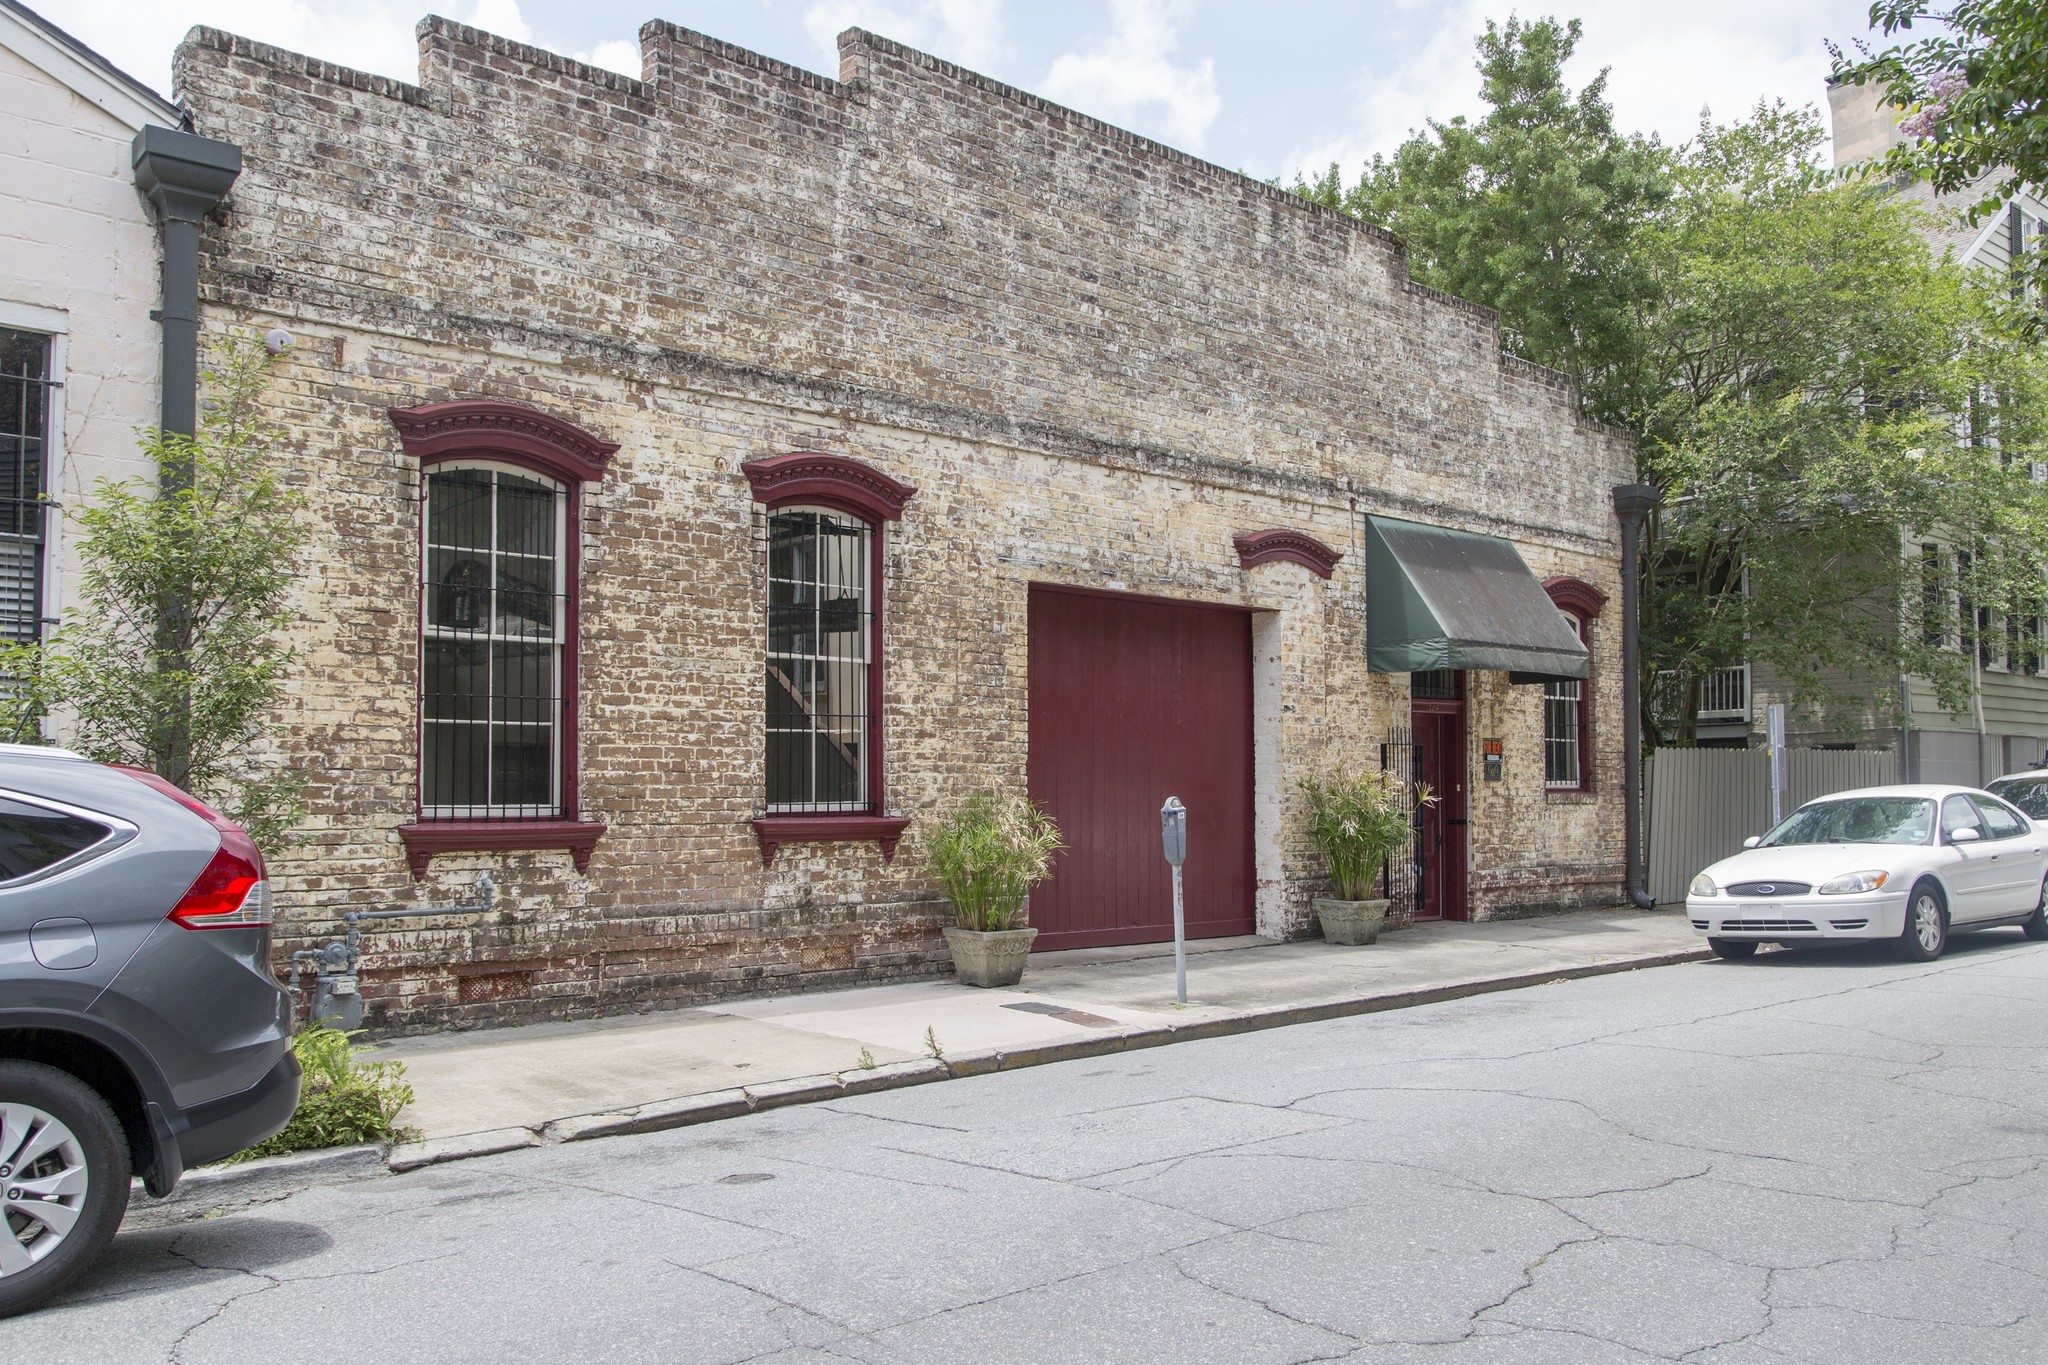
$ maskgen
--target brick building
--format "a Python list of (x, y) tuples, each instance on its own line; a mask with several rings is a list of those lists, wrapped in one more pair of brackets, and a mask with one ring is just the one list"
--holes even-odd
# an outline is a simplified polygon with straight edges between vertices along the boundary
[(1348, 766), (1417, 766), (1447, 797), (1431, 818), (1417, 911), (1480, 918), (1620, 900), (1622, 818), (1617, 539), (1607, 492), (1634, 470), (1626, 437), (1582, 421), (1563, 377), (1501, 355), (1492, 313), (1409, 282), (1398, 242), (1375, 228), (867, 33), (843, 35), (839, 79), (825, 79), (658, 21), (644, 27), (642, 81), (429, 18), (415, 87), (198, 28), (179, 50), (176, 76), (201, 133), (242, 146), (245, 169), (205, 239), (200, 290), (208, 329), (289, 327), (298, 344), (277, 366), (278, 413), (319, 520), (285, 740), (314, 783), (304, 842), (273, 859), (288, 947), (351, 907), (455, 899), (487, 867), (501, 890), (491, 921), (378, 931), (364, 968), (372, 1022), (394, 1027), (587, 1013), (943, 971), (942, 907), (922, 854), (922, 824), (978, 787), (1029, 790), (1051, 807), (1073, 846), (1033, 905), (1043, 947), (1170, 937), (1155, 812), (1169, 793), (1191, 806), (1190, 915), (1199, 932), (1308, 936), (1320, 874), (1302, 839), (1298, 778)]

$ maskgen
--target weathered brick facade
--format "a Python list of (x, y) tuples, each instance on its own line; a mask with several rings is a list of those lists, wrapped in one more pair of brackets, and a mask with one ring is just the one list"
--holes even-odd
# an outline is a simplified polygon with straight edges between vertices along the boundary
[[(1407, 677), (1365, 672), (1363, 515), (1376, 512), (1508, 537), (1539, 577), (1561, 573), (1618, 592), (1610, 486), (1633, 472), (1625, 437), (1581, 422), (1562, 378), (1501, 355), (1491, 313), (1408, 282), (1400, 246), (1384, 232), (874, 36), (845, 34), (838, 82), (657, 22), (643, 28), (644, 82), (433, 19), (421, 25), (422, 84), (365, 76), (201, 28), (185, 41), (176, 69), (203, 133), (241, 144), (247, 166), (208, 245), (202, 287), (211, 328), (285, 326), (299, 339), (277, 376), (290, 457), (319, 518), (286, 740), (315, 783), (305, 842), (273, 859), (289, 945), (330, 931), (343, 908), (458, 898), (480, 866), (494, 871), (505, 910), (489, 922), (378, 930), (365, 966), (372, 1021), (395, 1027), (593, 1013), (936, 971), (946, 959), (918, 822), (979, 786), (1025, 784), (1026, 588), (1037, 581), (1253, 607), (1258, 926), (1277, 937), (1310, 933), (1317, 874), (1299, 836), (1298, 775), (1379, 760), (1379, 743), (1407, 722)], [(401, 450), (388, 410), (465, 397), (509, 400), (556, 414), (622, 447), (582, 500), (581, 813), (609, 826), (581, 876), (565, 851), (441, 855), (416, 886), (396, 829), (416, 818), (420, 469)], [(911, 820), (893, 862), (872, 842), (788, 846), (765, 868), (749, 821), (763, 812), (763, 520), (740, 466), (796, 450), (848, 455), (920, 490), (887, 538), (887, 809)], [(1506, 739), (1505, 781), (1472, 785), (1471, 905), (1476, 916), (1618, 900), (1621, 835), (1618, 624), (1613, 608), (1593, 624), (1596, 768), (1592, 794), (1545, 797), (1538, 689), (1473, 673), (1468, 734)], [(1305, 531), (1346, 555), (1328, 582), (1289, 562), (1242, 569), (1232, 536), (1272, 526)]]

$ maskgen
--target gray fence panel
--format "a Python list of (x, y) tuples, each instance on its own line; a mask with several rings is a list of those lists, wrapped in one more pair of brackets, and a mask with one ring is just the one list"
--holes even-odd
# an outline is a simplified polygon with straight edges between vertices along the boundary
[[(1649, 767), (1648, 887), (1659, 905), (1680, 906), (1693, 877), (1703, 868), (1740, 850), (1743, 839), (1764, 832), (1769, 824), (1769, 764), (1762, 749), (1658, 749)], [(1896, 755), (1890, 751), (1838, 751), (1795, 749), (1786, 751), (1786, 813), (1817, 797), (1856, 788), (1896, 782)]]
[(1891, 751), (1837, 751), (1794, 749), (1787, 752), (1787, 813), (1808, 801), (1840, 791), (1891, 784), (1898, 781), (1896, 754)]
[(1738, 850), (1744, 837), (1762, 832), (1768, 820), (1768, 765), (1761, 749), (1658, 749), (1651, 764), (1649, 837), (1647, 854), (1650, 892), (1660, 906), (1681, 906), (1693, 877), (1704, 867)]

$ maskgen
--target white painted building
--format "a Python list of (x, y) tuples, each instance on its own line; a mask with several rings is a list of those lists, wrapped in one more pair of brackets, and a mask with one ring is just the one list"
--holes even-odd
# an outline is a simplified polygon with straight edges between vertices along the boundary
[(151, 315), (160, 300), (158, 231), (149, 203), (135, 185), (131, 144), (144, 126), (179, 127), (178, 109), (15, 0), (0, 0), (0, 638), (34, 639), (59, 617), (78, 567), (74, 550), (67, 548), (62, 507), (78, 505), (99, 477), (155, 479), (154, 468), (137, 449), (136, 428), (159, 423), (160, 328)]

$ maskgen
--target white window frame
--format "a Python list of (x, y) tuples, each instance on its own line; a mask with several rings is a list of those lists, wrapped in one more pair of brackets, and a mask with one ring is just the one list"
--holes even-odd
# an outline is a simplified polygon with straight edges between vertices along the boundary
[[(62, 518), (57, 516), (57, 491), (64, 487), (67, 465), (65, 432), (68, 386), (69, 317), (63, 310), (0, 300), (0, 327), (43, 334), (49, 338), (49, 385), (54, 391), (49, 406), (43, 469), (45, 502), (40, 573), (42, 616), (38, 632), (41, 637), (62, 615)], [(45, 719), (45, 738), (54, 739), (53, 721)]]

